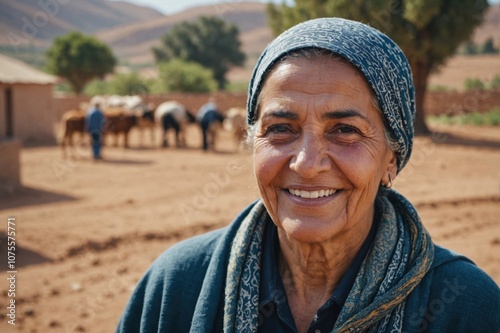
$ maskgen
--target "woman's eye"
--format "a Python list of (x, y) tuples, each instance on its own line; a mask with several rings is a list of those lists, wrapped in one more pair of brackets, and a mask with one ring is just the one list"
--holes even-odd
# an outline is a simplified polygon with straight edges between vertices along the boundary
[(359, 133), (359, 130), (355, 127), (348, 125), (342, 125), (335, 128), (335, 132), (342, 134), (355, 134)]
[(291, 127), (289, 125), (285, 124), (276, 124), (268, 127), (267, 132), (270, 133), (287, 133), (292, 131)]

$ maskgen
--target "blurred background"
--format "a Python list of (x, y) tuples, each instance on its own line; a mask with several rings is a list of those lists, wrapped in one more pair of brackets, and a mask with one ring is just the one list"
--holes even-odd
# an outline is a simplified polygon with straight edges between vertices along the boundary
[[(250, 2), (245, 1), (63, 0), (0, 0), (0, 295), (0, 332), (112, 332), (135, 284), (156, 257), (179, 240), (228, 225), (236, 214), (260, 195), (253, 177), (251, 153), (241, 143), (249, 76), (261, 52), (276, 35), (298, 22), (321, 16), (336, 16), (359, 20), (385, 32), (401, 46), (412, 66), (417, 94), (417, 135), (411, 161), (395, 181), (395, 188), (413, 202), (436, 243), (466, 255), (500, 284), (500, 21), (500, 1), (349, 1), (345, 0)], [(185, 143), (178, 145), (173, 131), (164, 132), (162, 113), (174, 101), (194, 115), (208, 101), (213, 99), (225, 120), (214, 129), (214, 144), (208, 151), (202, 150), (202, 130), (197, 122), (184, 124)], [(88, 135), (82, 130), (85, 113), (93, 100), (100, 101), (110, 128), (103, 146), (103, 161), (92, 161)], [(9, 325), (6, 307), (11, 298), (6, 277), (10, 260), (7, 248), (9, 219), (15, 219), (16, 325)]]

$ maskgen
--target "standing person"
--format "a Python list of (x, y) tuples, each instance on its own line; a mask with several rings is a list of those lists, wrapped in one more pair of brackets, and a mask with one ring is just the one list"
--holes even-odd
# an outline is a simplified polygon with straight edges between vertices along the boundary
[(202, 130), (203, 142), (203, 150), (207, 151), (209, 147), (214, 147), (217, 128), (221, 125), (225, 117), (220, 113), (213, 97), (211, 97), (207, 103), (200, 108), (196, 118), (200, 122)]
[(410, 66), (401, 49), (384, 34), (362, 23), (336, 18), (323, 18), (304, 22), (288, 30), (271, 42), (258, 61), (251, 79), (247, 103), (248, 139), (253, 148), (253, 167), (261, 198), (250, 204), (227, 227), (177, 243), (156, 260), (138, 284), (119, 322), (117, 332), (214, 332), (325, 333), (370, 332), (384, 333), (500, 332), (500, 291), (495, 282), (469, 259), (435, 244), (411, 201), (391, 188), (395, 179), (408, 162), (412, 151), (414, 133), (415, 93)]
[(105, 119), (103, 112), (100, 109), (100, 105), (97, 101), (88, 111), (86, 115), (86, 128), (89, 133), (91, 137), (91, 142), (93, 158), (94, 160), (98, 160), (102, 159), (101, 153), (101, 149), (103, 142), (103, 135)]

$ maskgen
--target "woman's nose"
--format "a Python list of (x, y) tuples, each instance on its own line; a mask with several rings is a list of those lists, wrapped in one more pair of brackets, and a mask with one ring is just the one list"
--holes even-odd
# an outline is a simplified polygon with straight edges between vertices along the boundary
[(313, 136), (305, 137), (298, 142), (296, 150), (289, 164), (290, 169), (298, 173), (305, 178), (312, 178), (320, 173), (331, 169), (331, 160), (327, 153), (328, 147), (326, 143), (323, 143), (321, 139)]

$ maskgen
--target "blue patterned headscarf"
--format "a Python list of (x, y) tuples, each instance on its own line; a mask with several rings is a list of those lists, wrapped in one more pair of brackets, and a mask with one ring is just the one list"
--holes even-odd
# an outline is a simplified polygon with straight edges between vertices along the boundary
[(414, 134), (413, 125), (415, 114), (415, 94), (411, 70), (408, 62), (401, 49), (391, 39), (381, 32), (362, 23), (338, 18), (320, 18), (301, 23), (284, 32), (268, 45), (260, 57), (255, 67), (250, 83), (247, 104), (247, 121), (249, 125), (254, 124), (257, 100), (265, 78), (270, 69), (279, 59), (293, 51), (305, 48), (316, 48), (328, 50), (346, 59), (361, 71), (375, 92), (383, 113), (385, 121), (392, 136), (397, 142), (397, 148), (395, 152), (398, 164), (398, 172), (405, 166), (411, 154)]

